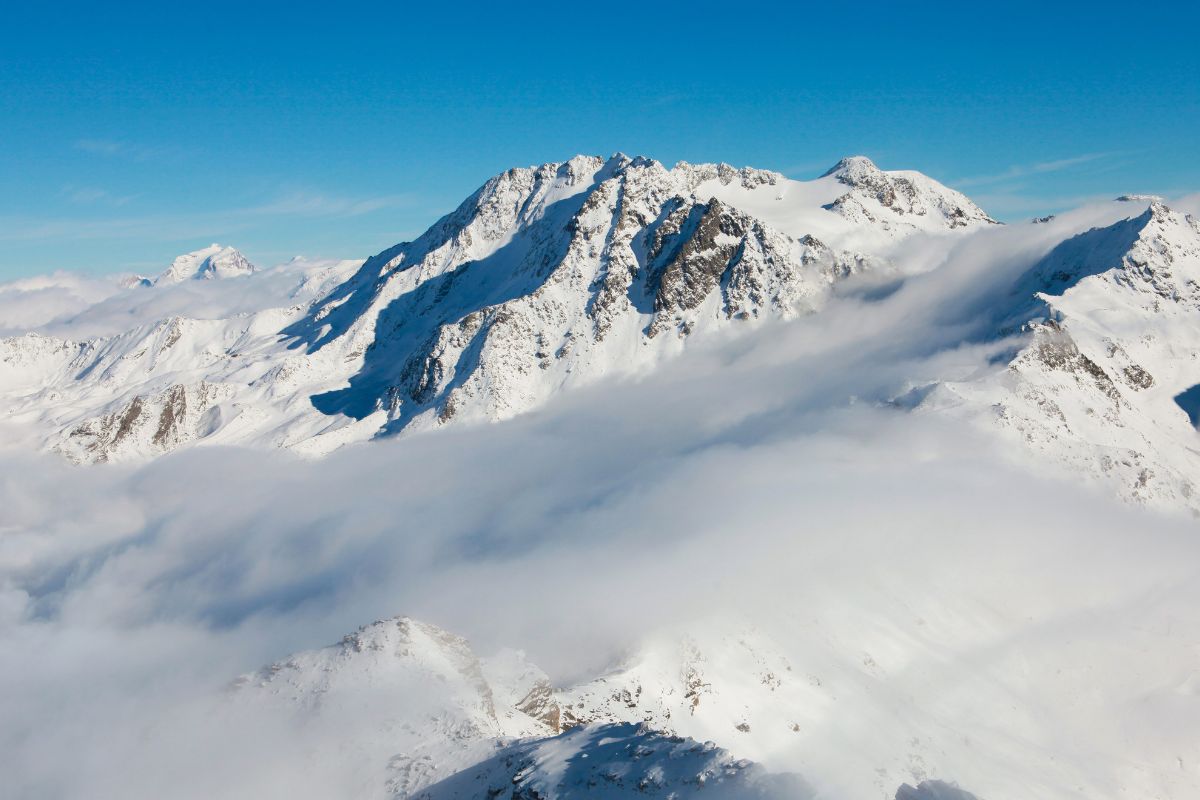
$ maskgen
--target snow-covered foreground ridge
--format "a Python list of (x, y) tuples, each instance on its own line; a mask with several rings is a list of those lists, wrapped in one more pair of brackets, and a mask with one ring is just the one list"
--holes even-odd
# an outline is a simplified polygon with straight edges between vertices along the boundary
[[(1036, 625), (1023, 615), (1044, 612), (1045, 597), (1022, 599), (1003, 612), (957, 593), (913, 592), (888, 612), (864, 596), (810, 619), (802, 609), (763, 613), (755, 619), (711, 617), (685, 630), (660, 631), (631, 644), (627, 658), (599, 676), (559, 688), (520, 651), (508, 650), (480, 659), (465, 639), (403, 616), (365, 626), (331, 647), (297, 654), (233, 682), (223, 699), (229, 713), (278, 722), (294, 732), (293, 782), (332, 780), (349, 796), (442, 799), (479, 797), (550, 800), (581, 797), (958, 800), (982, 798), (1185, 797), (1198, 785), (1194, 721), (1198, 683), (1181, 640), (1164, 641), (1160, 630), (1128, 628), (1125, 611), (1087, 621), (1076, 618), (1074, 589), (1064, 590), (1061, 608)], [(342, 744), (308, 763), (300, 756), (309, 738)], [(1140, 666), (1128, 657), (1131, 645), (1156, 648), (1155, 664)], [(887, 596), (905, 582), (877, 580), (864, 595)], [(1160, 607), (1128, 608), (1151, 619), (1183, 598), (1180, 594)], [(1053, 632), (1070, 629), (1070, 647)], [(1181, 622), (1182, 636), (1196, 629), (1192, 622)], [(966, 592), (982, 600), (992, 590)]]
[[(297, 264), (258, 272), (235, 250), (215, 245), (179, 258), (159, 278), (127, 278), (57, 314), (6, 326), (13, 335), (0, 341), (0, 428), (11, 445), (53, 450), (80, 462), (139, 460), (192, 445), (239, 444), (288, 448), (312, 456), (377, 436), (509, 417), (536, 408), (571, 387), (648, 374), (695, 345), (784, 330), (785, 321), (854, 308), (880, 343), (931, 332), (916, 350), (931, 354), (991, 343), (997, 350), (980, 369), (915, 374), (866, 400), (906, 409), (966, 416), (1023, 444), (1041, 462), (1057, 463), (1106, 482), (1129, 499), (1166, 507), (1200, 508), (1195, 482), (1200, 475), (1191, 388), (1200, 382), (1200, 224), (1154, 198), (1127, 198), (1033, 224), (999, 226), (969, 199), (916, 172), (884, 172), (862, 156), (845, 159), (816, 181), (796, 181), (768, 171), (681, 163), (670, 169), (653, 160), (583, 157), (497, 175), (415, 241), (396, 245), (359, 264)], [(0, 299), (16, 305), (49, 289), (29, 281), (5, 287)]]
[[(282, 717), (296, 727), (296, 736), (337, 737), (347, 748), (308, 764), (296, 758), (294, 770), (336, 775), (347, 796), (464, 800), (483, 797), (540, 800), (581, 797), (741, 798), (767, 800), (802, 800), (818, 794), (798, 773), (773, 773), (718, 746), (709, 736), (733, 742), (739, 749), (770, 755), (806, 747), (831, 692), (816, 676), (796, 673), (772, 641), (753, 630), (709, 628), (707, 641), (666, 639), (645, 648), (620, 669), (570, 689), (556, 689), (522, 651), (507, 650), (485, 659), (478, 658), (464, 639), (407, 617), (367, 625), (331, 647), (299, 654), (234, 681), (225, 700), (231, 709), (259, 718)], [(945, 782), (927, 777), (919, 740), (914, 740), (911, 753), (899, 754), (855, 782), (880, 796), (900, 800), (974, 800), (974, 796)]]

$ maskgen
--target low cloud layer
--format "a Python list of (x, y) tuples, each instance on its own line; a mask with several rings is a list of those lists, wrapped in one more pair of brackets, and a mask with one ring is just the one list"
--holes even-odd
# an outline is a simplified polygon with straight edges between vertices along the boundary
[[(479, 653), (521, 645), (562, 684), (596, 673), (653, 630), (703, 625), (713, 614), (740, 615), (772, 631), (789, 613), (841, 633), (838, 655), (857, 659), (865, 620), (911, 627), (914, 619), (977, 619), (984, 629), (950, 634), (940, 647), (1001, 663), (1012, 654), (988, 656), (989, 624), (1003, 631), (1025, 617), (1038, 623), (1015, 651), (1041, 655), (1038, 630), (1072, 630), (1084, 649), (1099, 630), (1120, 649), (1134, 627), (1174, 624), (1178, 638), (1196, 632), (1194, 581), (1199, 545), (1189, 524), (1128, 509), (1074, 487), (997, 465), (1000, 455), (972, 433), (931, 419), (871, 408), (796, 411), (755, 421), (762, 408), (733, 407), (701, 414), (693, 380), (604, 392), (536, 419), (355, 448), (315, 464), (252, 451), (192, 451), (164, 459), (149, 469), (77, 469), (44, 458), (6, 462), (4, 545), (0, 677), (11, 690), (4, 728), (3, 769), (29, 795), (112, 796), (253, 794), (254, 787), (333, 791), (341, 777), (327, 774), (328, 785), (295, 786), (297, 746), (283, 719), (227, 720), (212, 710), (230, 678), (293, 651), (320, 646), (373, 619), (405, 613), (468, 636)], [(830, 645), (795, 630), (801, 668), (828, 661)], [(888, 706), (847, 696), (845, 729)], [(819, 782), (849, 767), (823, 762)], [(61, 771), (63, 753), (73, 753), (73, 770)], [(957, 665), (950, 675), (987, 667)]]
[(286, 308), (311, 300), (316, 292), (338, 276), (346, 277), (357, 262), (313, 261), (298, 259), (289, 264), (264, 270), (250, 279), (188, 281), (151, 287), (124, 287), (119, 277), (90, 277), (76, 273), (62, 272), (0, 284), (0, 336), (16, 336), (29, 332), (75, 340), (113, 336), (141, 325), (151, 324), (173, 316), (201, 319), (222, 319), (273, 308)]

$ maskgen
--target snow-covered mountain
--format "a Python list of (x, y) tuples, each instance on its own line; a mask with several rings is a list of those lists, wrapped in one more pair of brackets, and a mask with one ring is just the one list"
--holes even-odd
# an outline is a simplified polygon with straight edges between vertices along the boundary
[[(805, 742), (800, 714), (822, 715), (829, 706), (829, 692), (813, 676), (796, 673), (771, 643), (752, 631), (724, 630), (703, 646), (692, 640), (660, 639), (638, 654), (635, 664), (576, 687), (558, 690), (518, 651), (504, 651), (489, 659), (478, 658), (465, 640), (429, 624), (403, 617), (366, 625), (335, 646), (296, 655), (233, 682), (225, 701), (243, 713), (287, 719), (300, 748), (309, 729), (342, 742), (342, 749), (311, 763), (298, 756), (291, 763), (335, 773), (352, 796), (444, 800), (474, 798), (671, 797), (761, 798), (765, 800), (800, 800), (818, 795), (799, 774), (768, 771), (743, 756), (748, 750), (765, 754)], [(927, 776), (923, 768), (908, 763), (898, 773), (918, 786), (892, 780), (884, 768), (863, 776), (863, 784), (884, 788), (883, 797), (966, 799), (972, 796)], [(729, 741), (739, 752), (725, 750), (712, 740)]]
[(1200, 443), (1189, 393), (1200, 381), (1200, 222), (1151, 198), (1118, 201), (1129, 207), (1130, 216), (1109, 225), (1088, 230), (1065, 239), (1024, 273), (999, 309), (1005, 309), (1007, 326), (1020, 326), (1020, 347), (1004, 369), (978, 380), (933, 386), (922, 406), (975, 417), (1036, 451), (1068, 464), (1077, 474), (1100, 477), (1130, 500), (1164, 506), (1200, 508)]
[[(736, 616), (710, 617), (681, 629), (663, 629), (632, 642), (620, 663), (559, 688), (519, 650), (480, 659), (465, 640), (431, 625), (403, 617), (369, 624), (332, 647), (298, 654), (234, 682), (223, 702), (258, 721), (275, 720), (292, 733), (286, 760), (299, 770), (313, 769), (358, 797), (428, 798), (719, 797), (787, 799), (830, 797), (960, 800), (1017, 797), (1184, 797), (1196, 785), (1194, 727), (1181, 722), (1195, 705), (1195, 671), (1186, 642), (1163, 644), (1159, 630), (1133, 629), (1096, 613), (1091, 590), (1063, 592), (1053, 612), (1032, 595), (999, 609), (993, 602), (1007, 590), (1004, 579), (984, 580), (948, 609), (942, 589), (872, 575), (856, 586), (863, 594), (816, 607), (761, 612), (752, 620)], [(1168, 707), (1181, 723), (1150, 736), (1134, 734)], [(1128, 660), (1129, 646), (1160, 646), (1153, 669)], [(340, 743), (311, 760), (303, 755), (311, 739)], [(1069, 648), (1055, 634), (1061, 621), (1072, 631)], [(888, 612), (866, 595), (891, 598)], [(1031, 625), (1029, 613), (1050, 613), (1041, 624)], [(817, 587), (812, 599), (828, 596), (828, 587)]]
[[(3, 340), (5, 416), (48, 446), (82, 462), (143, 458), (197, 441), (274, 445), (316, 454), (384, 432), (439, 426), (453, 420), (501, 419), (537, 406), (564, 387), (645, 369), (679, 351), (692, 331), (812, 312), (822, 305), (834, 284), (852, 274), (888, 268), (877, 252), (918, 231), (948, 231), (991, 221), (964, 197), (915, 173), (883, 173), (864, 158), (848, 159), (817, 181), (797, 182), (767, 171), (681, 163), (671, 170), (649, 159), (609, 158), (584, 157), (498, 175), (416, 241), (395, 246), (366, 261), (353, 276), (313, 303), (223, 319), (167, 318), (111, 336), (79, 340), (36, 333)], [(193, 277), (221, 277), (254, 271), (235, 250), (214, 245), (179, 258), (154, 284), (161, 289)]]
[[(114, 333), (74, 337), (71, 319), (0, 340), (0, 422), (12, 442), (56, 451), (80, 462), (138, 460), (194, 444), (240, 444), (287, 448), (312, 457), (373, 437), (471, 422), (501, 420), (533, 409), (570, 388), (652, 372), (697, 341), (711, 341), (822, 311), (846, 286), (864, 300), (863, 309), (914, 277), (936, 281), (959, 260), (1011, 248), (1010, 280), (970, 293), (972, 320), (987, 330), (964, 332), (968, 340), (1011, 338), (1010, 353), (985, 374), (926, 382), (890, 398), (897, 406), (965, 415), (1022, 442), (1041, 459), (1111, 482), (1130, 500), (1197, 509), (1195, 427), (1177, 400), (1200, 382), (1195, 367), (1200, 240), (1196, 221), (1151, 198), (1129, 197), (1076, 219), (1067, 214), (1038, 225), (1041, 249), (1015, 248), (990, 217), (964, 196), (916, 172), (884, 172), (862, 156), (844, 159), (817, 180), (797, 181), (764, 170), (681, 163), (670, 169), (648, 158), (609, 157), (583, 157), (499, 174), (416, 240), (395, 245), (356, 266), (322, 274), (294, 273), (286, 302), (222, 315), (180, 301), (169, 314)], [(215, 245), (180, 257), (152, 285), (168, 299), (204, 278), (249, 276), (236, 282), (245, 292), (288, 271), (257, 272), (236, 250)], [(138, 295), (136, 288), (105, 300), (110, 307)]]
[(187, 280), (209, 280), (252, 275), (257, 269), (238, 250), (215, 243), (207, 247), (187, 254), (178, 256), (166, 270), (153, 280), (154, 284), (169, 284)]
[[(357, 783), (346, 787), (356, 797), (472, 798), (476, 797), (551, 798), (576, 796), (589, 786), (605, 785), (611, 796), (690, 797), (703, 790), (705, 797), (784, 797), (783, 788), (804, 786), (790, 776), (771, 776), (713, 745), (664, 733), (664, 728), (616, 723), (561, 727), (556, 713), (559, 702), (544, 674), (514, 650), (484, 661), (475, 656), (466, 641), (436, 627), (403, 617), (367, 625), (332, 647), (297, 655), (234, 682), (228, 702), (257, 714), (294, 714), (298, 725), (336, 734), (348, 744), (345, 770)], [(327, 759), (318, 768), (329, 771)]]

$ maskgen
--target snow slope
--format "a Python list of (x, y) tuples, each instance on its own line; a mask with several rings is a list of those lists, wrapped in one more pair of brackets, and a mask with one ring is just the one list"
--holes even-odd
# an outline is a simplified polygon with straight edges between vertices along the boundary
[(1166, 507), (1200, 509), (1197, 498), (1200, 475), (1200, 439), (1182, 399), (1200, 380), (1200, 222), (1153, 199), (1121, 201), (1131, 216), (1066, 238), (1022, 275), (1009, 296), (1007, 325), (1021, 325), (1021, 346), (1006, 368), (981, 380), (948, 383), (931, 392), (923, 407), (935, 410), (952, 409), (994, 427), (1035, 452), (1064, 463), (1077, 474), (1114, 488), (1131, 501)]

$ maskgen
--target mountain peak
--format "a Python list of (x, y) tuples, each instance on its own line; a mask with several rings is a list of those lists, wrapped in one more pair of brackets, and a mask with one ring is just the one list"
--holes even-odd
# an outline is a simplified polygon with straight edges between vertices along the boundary
[(256, 271), (256, 267), (239, 251), (235, 248), (213, 243), (207, 247), (181, 255), (175, 258), (170, 267), (155, 279), (154, 284), (171, 284), (191, 279), (202, 280), (220, 279), (248, 275)]
[(865, 176), (878, 174), (882, 171), (868, 157), (860, 155), (843, 157), (832, 167), (820, 176), (823, 177), (836, 177), (844, 183), (855, 185)]
[(911, 171), (883, 171), (865, 156), (850, 156), (842, 159), (820, 178), (833, 178), (850, 189), (827, 207), (856, 222), (878, 222), (877, 209), (889, 210), (884, 219), (893, 216), (939, 220), (952, 230), (978, 223), (996, 223), (993, 219), (964, 195), (919, 172)]

